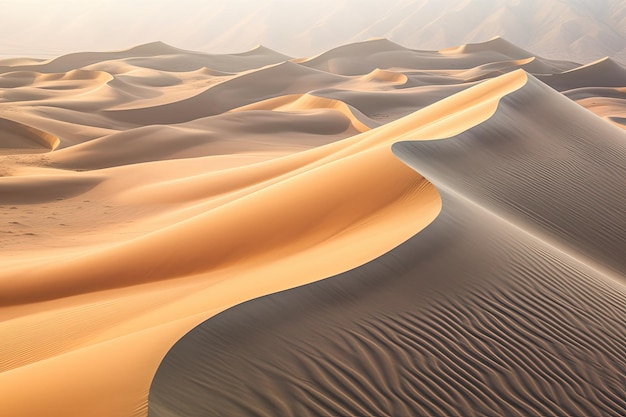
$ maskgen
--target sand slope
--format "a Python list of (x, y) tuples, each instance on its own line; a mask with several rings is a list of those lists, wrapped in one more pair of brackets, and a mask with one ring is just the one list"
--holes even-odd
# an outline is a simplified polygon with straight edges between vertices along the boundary
[[(620, 414), (623, 410), (623, 309), (624, 195), (624, 132), (619, 127), (626, 110), (616, 64), (583, 66), (534, 56), (502, 39), (440, 51), (417, 51), (381, 39), (340, 47), (310, 59), (292, 59), (261, 46), (240, 54), (212, 55), (153, 43), (117, 52), (72, 54), (51, 60), (2, 60), (0, 79), (0, 346), (0, 406), (3, 416), (50, 416), (241, 415), (364, 415), (467, 414), (474, 409), (489, 414)], [(531, 72), (557, 88), (572, 86), (563, 95), (527, 73)], [(604, 70), (613, 81), (609, 87), (599, 81)]]

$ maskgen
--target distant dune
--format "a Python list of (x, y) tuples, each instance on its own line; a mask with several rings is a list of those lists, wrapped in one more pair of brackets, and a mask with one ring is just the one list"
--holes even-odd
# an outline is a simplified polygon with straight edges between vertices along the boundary
[[(626, 174), (626, 68), (613, 57), (580, 63), (542, 52), (540, 57), (500, 36), (487, 41), (420, 51), (380, 38), (339, 46), (309, 58), (292, 58), (262, 46), (237, 54), (205, 54), (154, 42), (115, 52), (81, 52), (43, 61), (29, 58), (0, 60), (0, 411), (6, 417), (58, 416), (67, 417), (238, 415), (276, 416), (626, 415), (626, 231), (624, 181)], [(432, 6), (430, 12), (474, 18), (465, 7)], [(400, 13), (400, 1), (391, 1), (387, 12)], [(403, 34), (418, 15), (407, 13)], [(516, 8), (493, 3), (505, 15)], [(598, 35), (609, 46), (616, 40)], [(623, 10), (607, 1), (608, 10)]]

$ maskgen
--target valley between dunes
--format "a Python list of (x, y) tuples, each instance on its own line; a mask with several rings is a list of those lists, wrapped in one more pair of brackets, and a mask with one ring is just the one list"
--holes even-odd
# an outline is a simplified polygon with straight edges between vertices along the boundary
[(433, 51), (411, 50), (383, 38), (342, 46), (311, 58), (295, 59), (261, 46), (241, 54), (215, 55), (183, 50), (158, 42), (121, 51), (76, 53), (49, 60), (0, 59), (0, 408), (2, 416), (271, 416), (626, 415), (626, 70), (610, 57), (586, 64), (553, 60), (531, 54), (499, 37), (488, 41)]

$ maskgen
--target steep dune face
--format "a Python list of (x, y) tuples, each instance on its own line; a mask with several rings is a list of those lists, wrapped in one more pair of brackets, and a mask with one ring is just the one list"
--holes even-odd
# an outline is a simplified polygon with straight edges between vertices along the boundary
[[(462, 137), (475, 138), (456, 142), (458, 150), (437, 150), (429, 151), (420, 143), (419, 160), (411, 165), (433, 180), (440, 175), (471, 178), (471, 182), (464, 179), (454, 187), (481, 194), (481, 199), (509, 214), (527, 218), (520, 223), (541, 224), (541, 233), (549, 235), (549, 241), (570, 247), (568, 253), (579, 253), (586, 263), (595, 262), (614, 270), (621, 275), (626, 275), (626, 264), (620, 255), (626, 251), (626, 240), (620, 232), (624, 228), (623, 195), (618, 191), (620, 178), (626, 173), (623, 162), (626, 156), (622, 132), (585, 111), (562, 95), (554, 94), (536, 79), (532, 79), (524, 89), (508, 96), (497, 116), (503, 118), (515, 119), (518, 131), (490, 129), (489, 122), (469, 131)], [(501, 145), (507, 153), (495, 159), (489, 154)], [(552, 139), (537, 143), (524, 138), (541, 136)], [(470, 148), (472, 157), (465, 168), (462, 162)], [(507, 137), (507, 145), (495, 143), (497, 137)], [(397, 145), (397, 153), (406, 152), (407, 145)], [(432, 171), (423, 165), (424, 158), (428, 158)], [(577, 223), (576, 218), (585, 218), (584, 224)], [(507, 185), (511, 177), (516, 179), (513, 185)], [(443, 154), (441, 163), (437, 163), (439, 153)], [(486, 150), (483, 155), (479, 148)]]
[[(154, 43), (112, 53), (79, 53), (47, 61), (22, 59), (0, 61), (0, 397), (2, 416), (50, 416), (299, 415), (501, 414), (618, 415), (623, 412), (624, 261), (624, 131), (616, 127), (625, 111), (622, 86), (600, 87), (601, 65), (589, 73), (584, 66), (535, 57), (501, 39), (444, 51), (415, 51), (381, 39), (340, 47), (313, 58), (294, 60), (261, 46), (240, 54), (210, 55)], [(525, 71), (572, 86), (565, 97)]]

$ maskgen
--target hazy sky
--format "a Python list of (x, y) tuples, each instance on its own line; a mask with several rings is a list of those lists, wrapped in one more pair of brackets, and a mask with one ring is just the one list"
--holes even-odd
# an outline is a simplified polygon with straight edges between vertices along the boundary
[[(305, 26), (318, 24), (318, 20), (335, 13), (338, 0), (229, 0), (225, 1), (209, 0), (0, 0), (0, 47), (11, 52), (54, 54), (78, 50), (123, 48), (158, 40), (185, 48), (218, 47), (216, 52), (240, 52), (277, 36), (284, 37), (283, 33), (296, 33)], [(385, 7), (388, 2), (377, 0), (360, 0), (361, 7), (349, 7), (344, 24), (350, 26), (353, 19), (357, 19), (363, 24), (376, 19), (375, 10)], [(220, 44), (216, 40), (226, 34), (232, 39), (232, 32), (238, 32), (238, 42)], [(339, 37), (342, 29), (335, 28)]]
[(226, 0), (0, 0), (0, 56), (55, 56), (74, 51), (125, 49), (139, 44), (160, 40), (178, 47), (217, 53), (240, 52), (261, 44), (293, 56), (304, 56), (321, 52), (336, 45), (376, 37), (387, 37), (409, 47), (435, 49), (472, 41), (484, 41), (498, 34), (530, 50), (569, 57), (583, 54), (590, 57), (619, 54), (626, 48), (626, 2), (622, 0)]

